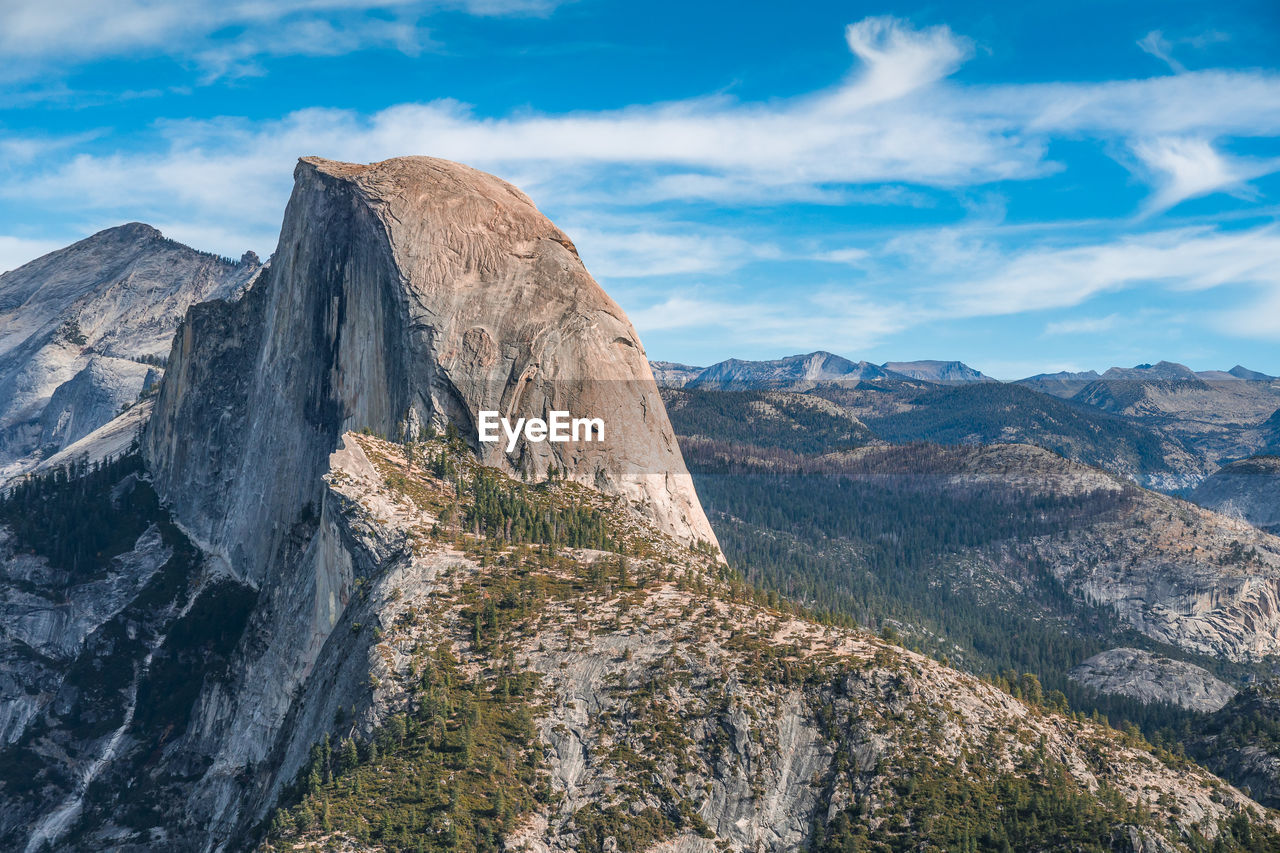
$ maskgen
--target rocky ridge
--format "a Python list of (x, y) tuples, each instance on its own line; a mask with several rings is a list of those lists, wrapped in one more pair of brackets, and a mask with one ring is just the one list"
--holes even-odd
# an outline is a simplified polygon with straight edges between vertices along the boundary
[[(355, 728), (378, 739), (373, 719), (391, 722), (382, 772), (376, 764), (318, 773), (312, 788), (273, 821), (266, 849), (371, 849), (408, 832), (447, 835), (449, 826), (431, 817), (435, 794), (427, 794), (425, 813), (403, 810), (388, 818), (376, 803), (391, 797), (406, 758), (450, 774), (452, 718), (435, 734), (413, 721), (438, 701), (441, 660), (496, 694), (508, 683), (539, 684), (532, 724), (540, 745), (534, 754), (507, 757), (535, 768), (547, 792), (529, 794), (530, 811), (512, 816), (506, 845), (542, 851), (612, 850), (792, 850), (849, 832), (883, 841), (920, 831), (899, 787), (911, 776), (921, 785), (941, 771), (975, 785), (1011, 774), (1065, 773), (1069, 792), (1114, 796), (1158, 820), (1122, 817), (1113, 832), (1153, 850), (1173, 850), (1249, 804), (1230, 789), (1188, 765), (1170, 764), (1108, 730), (1027, 705), (1000, 690), (859, 632), (827, 628), (755, 603), (705, 559), (695, 568), (668, 545), (650, 556), (630, 559), (622, 576), (616, 556), (583, 550), (552, 560), (476, 543), (434, 554), (428, 531), (439, 527), (444, 490), (427, 470), (415, 476), (397, 445), (350, 434), (328, 480), (348, 500), (346, 514), (389, 552), (395, 541), (414, 541), (414, 556), (370, 585), (345, 619), (377, 619), (379, 642), (360, 659), (374, 673), (373, 709)], [(500, 605), (495, 620), (473, 631), (473, 615), (489, 601), (523, 601), (532, 596), (532, 606)], [(500, 795), (484, 787), (470, 790), (486, 804)], [(301, 744), (296, 749), (298, 771), (309, 773)], [(515, 784), (503, 802), (522, 802)]]
[(156, 380), (156, 370), (168, 352), (175, 328), (190, 304), (233, 295), (258, 273), (261, 265), (251, 252), (238, 263), (197, 251), (163, 237), (158, 230), (137, 222), (106, 230), (0, 276), (0, 483), (27, 470), (116, 417)]
[(811, 387), (816, 383), (835, 382), (852, 382), (884, 378), (890, 374), (880, 367), (864, 361), (855, 363), (830, 353), (819, 351), (803, 355), (798, 355), (770, 361), (751, 361), (730, 359), (703, 369), (695, 376), (685, 379), (682, 386), (723, 390), (800, 389)]
[[(259, 582), (281, 543), (280, 519), (296, 519), (307, 505), (319, 506), (321, 476), (341, 432), (363, 428), (402, 438), (454, 426), (486, 463), (526, 478), (543, 479), (551, 470), (639, 502), (668, 533), (714, 546), (715, 536), (700, 509), (636, 334), (624, 314), (588, 275), (570, 241), (513, 186), (469, 167), (430, 158), (404, 158), (366, 166), (305, 157), (299, 164), (272, 269), (237, 304), (200, 306), (174, 341), (169, 379), (160, 391), (144, 448), (160, 491), (198, 542), (226, 559), (236, 573)], [(546, 417), (552, 409), (605, 420), (604, 440), (566, 444), (520, 442), (515, 451), (476, 441), (478, 413), (486, 408), (510, 417)]]
[(889, 371), (916, 379), (942, 383), (994, 381), (980, 372), (959, 361), (917, 360), (907, 361), (887, 362), (880, 366)]

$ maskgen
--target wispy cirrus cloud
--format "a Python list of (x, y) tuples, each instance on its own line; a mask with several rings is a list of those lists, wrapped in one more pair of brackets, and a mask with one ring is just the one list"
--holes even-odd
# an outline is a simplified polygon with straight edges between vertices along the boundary
[(674, 224), (648, 228), (642, 223), (627, 225), (618, 222), (608, 229), (589, 224), (577, 226), (571, 220), (563, 226), (573, 239), (589, 269), (596, 275), (609, 278), (640, 278), (697, 273), (726, 274), (754, 261), (781, 258), (781, 251), (773, 243), (752, 241), (711, 228), (689, 228), (676, 232)]
[(1173, 57), (1173, 46), (1160, 30), (1152, 30), (1136, 43), (1145, 52), (1167, 64), (1171, 70), (1177, 73), (1186, 72), (1185, 66)]
[(697, 329), (731, 334), (744, 340), (768, 342), (769, 347), (806, 351), (818, 348), (854, 352), (872, 347), (889, 335), (910, 327), (914, 318), (903, 314), (898, 305), (826, 292), (798, 295), (783, 302), (747, 297), (742, 294), (707, 289), (692, 293), (675, 293), (628, 311), (633, 323), (647, 334)]
[[(499, 171), (532, 193), (553, 198), (566, 207), (621, 206), (696, 199), (729, 204), (776, 204), (783, 201), (842, 202), (871, 191), (882, 204), (920, 201), (910, 187), (952, 188), (1041, 177), (1063, 167), (1046, 157), (1048, 144), (1060, 134), (1129, 141), (1158, 184), (1150, 207), (1160, 210), (1190, 196), (1238, 188), (1263, 170), (1256, 164), (1224, 159), (1208, 140), (1228, 134), (1280, 133), (1280, 78), (1264, 72), (1204, 72), (1134, 81), (1013, 86), (958, 86), (946, 79), (972, 51), (972, 44), (944, 27), (916, 29), (896, 19), (872, 18), (848, 27), (845, 38), (856, 59), (855, 72), (834, 87), (786, 100), (746, 103), (722, 96), (578, 113), (484, 117), (465, 104), (447, 100), (394, 106), (368, 115), (349, 110), (305, 109), (271, 120), (217, 119), (157, 124), (155, 132), (115, 151), (85, 152), (7, 174), (0, 193), (86, 209), (117, 209), (165, 220), (178, 204), (187, 218), (221, 228), (230, 216), (243, 224), (245, 234), (269, 234), (296, 156), (313, 151), (340, 159), (373, 160), (424, 151)], [(311, 8), (321, 0), (281, 0), (280, 8)]]
[(1044, 335), (1059, 335), (1094, 334), (1113, 330), (1121, 320), (1119, 314), (1110, 314), (1102, 317), (1088, 317), (1052, 322), (1045, 325)]
[(554, 9), (560, 0), (227, 0), (223, 2), (192, 0), (10, 0), (0, 4), (0, 75), (11, 79), (35, 76), (82, 62), (115, 57), (168, 56), (195, 63), (206, 80), (229, 74), (255, 73), (257, 60), (278, 55), (331, 56), (374, 47), (387, 47), (413, 54), (431, 42), (419, 19), (433, 12), (456, 10), (483, 16), (544, 14)]
[(1186, 200), (1220, 192), (1243, 192), (1247, 182), (1280, 169), (1280, 159), (1252, 159), (1231, 157), (1222, 153), (1208, 140), (1200, 138), (1161, 137), (1134, 143), (1134, 152), (1140, 162), (1152, 172), (1156, 190), (1145, 206), (1145, 213), (1164, 211)]
[(304, 152), (366, 162), (416, 151), (461, 160), (501, 173), (535, 195), (555, 196), (564, 207), (614, 207), (702, 197), (710, 201), (767, 204), (787, 200), (872, 195), (876, 204), (920, 201), (901, 185), (953, 186), (1032, 177), (1054, 167), (1043, 162), (1044, 139), (1026, 137), (931, 106), (935, 88), (967, 55), (971, 46), (944, 26), (915, 30), (896, 20), (877, 18), (849, 26), (846, 41), (859, 62), (854, 74), (831, 89), (776, 102), (746, 103), (719, 96), (593, 112), (482, 117), (467, 105), (448, 100), (394, 106), (368, 115), (349, 110), (305, 109), (268, 122), (232, 118), (159, 123), (150, 134), (116, 150), (79, 153), (6, 175), (0, 194), (35, 198), (77, 209), (131, 209), (133, 217), (167, 218), (175, 206), (215, 227), (231, 218), (245, 224), (245, 232), (269, 233), (278, 203), (286, 196), (293, 160)]
[(1177, 291), (1200, 291), (1229, 286), (1253, 287), (1265, 295), (1280, 289), (1280, 230), (1271, 225), (1235, 231), (1225, 231), (1209, 228), (1176, 228), (1125, 236), (1111, 240), (1064, 247), (1020, 247), (1012, 252), (987, 244), (961, 247), (963, 263), (952, 268), (971, 272), (947, 277), (931, 288), (947, 315), (994, 316), (1075, 307), (1101, 294), (1150, 285)]
[[(1235, 232), (1208, 228), (1174, 228), (1069, 246), (1023, 245), (1010, 230), (996, 225), (971, 234), (954, 229), (925, 230), (858, 252), (860, 276), (843, 286), (830, 286), (802, 295), (745, 294), (713, 288), (660, 294), (634, 311), (638, 328), (658, 332), (702, 326), (739, 329), (750, 339), (765, 339), (778, 346), (818, 347), (840, 352), (867, 351), (898, 332), (964, 319), (1004, 317), (1035, 312), (1061, 312), (1083, 306), (1100, 295), (1140, 290), (1157, 304), (1168, 300), (1159, 294), (1222, 290), (1231, 294), (1220, 299), (1221, 309), (1199, 313), (1187, 322), (1203, 323), (1226, 334), (1280, 341), (1280, 229), (1270, 225)], [(1053, 319), (1044, 326), (1044, 336), (1107, 334), (1127, 321), (1121, 314)]]
[(1187, 70), (1185, 65), (1175, 57), (1175, 51), (1180, 45), (1197, 49), (1212, 44), (1227, 41), (1229, 37), (1224, 33), (1211, 31), (1184, 38), (1170, 39), (1160, 30), (1149, 31), (1137, 44), (1142, 50), (1163, 62), (1175, 73), (1183, 73)]
[[(1221, 192), (1249, 193), (1249, 182), (1276, 169), (1276, 161), (1228, 155), (1228, 141), (1280, 135), (1280, 75), (1267, 71), (1199, 71), (1133, 80), (1012, 84), (964, 84), (951, 77), (974, 51), (973, 43), (944, 26), (917, 28), (893, 18), (871, 18), (849, 26), (844, 35), (854, 63), (848, 76), (827, 88), (783, 99), (748, 102), (724, 95), (557, 114), (527, 111), (492, 117), (452, 99), (402, 104), (375, 111), (302, 109), (269, 121), (235, 118), (163, 122), (112, 147), (100, 141), (0, 165), (0, 196), (73, 211), (83, 219), (140, 218), (166, 224), (171, 236), (227, 253), (271, 250), (295, 157), (309, 153), (362, 162), (419, 152), (461, 160), (502, 175), (527, 191), (570, 231), (592, 270), (608, 280), (698, 275), (723, 278), (761, 260), (824, 260), (852, 283), (791, 301), (712, 288), (636, 298), (637, 324), (663, 329), (708, 324), (843, 351), (946, 317), (993, 317), (1079, 306), (1103, 294), (1148, 287), (1166, 291), (1238, 285), (1262, 308), (1277, 298), (1280, 241), (1274, 229), (1150, 228), (1154, 216), (1188, 199)], [(926, 206), (942, 195), (1000, 182), (1036, 181), (1072, 167), (1049, 156), (1057, 140), (1086, 141), (1119, 160), (1152, 188), (1141, 219), (1116, 222), (1113, 236), (1089, 240), (1061, 234), (1046, 243), (997, 224), (980, 234), (963, 229), (911, 228), (902, 236), (848, 245), (786, 246), (782, 240), (682, 221), (682, 205), (887, 204)], [(1271, 321), (1218, 314), (1203, 319), (1261, 336), (1280, 334)], [(256, 48), (223, 59), (228, 68), (252, 60)], [(280, 2), (299, 15), (326, 3)]]
[[(1160, 211), (1199, 194), (1242, 191), (1249, 181), (1276, 168), (1276, 162), (1227, 157), (1213, 140), (1280, 134), (1280, 76), (1264, 71), (1208, 71), (1139, 80), (1011, 85), (961, 85), (947, 79), (972, 51), (972, 43), (943, 26), (917, 29), (895, 18), (871, 18), (848, 27), (845, 38), (856, 62), (852, 74), (831, 88), (782, 100), (751, 102), (716, 96), (587, 112), (485, 116), (451, 99), (397, 105), (369, 114), (349, 110), (303, 109), (274, 120), (219, 119), (161, 123), (111, 152), (100, 146), (4, 175), (0, 193), (107, 211), (113, 208), (167, 220), (178, 205), (189, 220), (205, 220), (212, 227), (233, 218), (265, 236), (286, 193), (293, 160), (305, 152), (365, 162), (408, 153), (431, 153), (497, 171), (536, 196), (556, 199), (561, 209), (614, 208), (694, 199), (723, 204), (771, 205), (785, 202), (922, 204), (919, 187), (952, 190), (1002, 181), (1032, 181), (1066, 168), (1047, 156), (1056, 138), (1095, 138), (1103, 151), (1131, 152), (1154, 189), (1146, 211)], [(275, 7), (298, 10), (333, 5), (322, 0), (279, 0)], [(215, 68), (250, 60), (249, 51), (211, 61)]]

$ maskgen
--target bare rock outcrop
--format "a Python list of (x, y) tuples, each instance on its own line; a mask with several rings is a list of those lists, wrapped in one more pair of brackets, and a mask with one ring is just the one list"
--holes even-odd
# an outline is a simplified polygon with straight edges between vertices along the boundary
[[(168, 747), (173, 762), (207, 769), (174, 795), (185, 802), (182, 835), (213, 847), (261, 818), (335, 714), (329, 702), (361, 703), (369, 672), (343, 649), (358, 636), (341, 627), (362, 581), (401, 561), (405, 542), (383, 543), (350, 518), (328, 485), (346, 433), (364, 431), (396, 438), (438, 435), (452, 426), (482, 464), (522, 480), (564, 479), (620, 501), (658, 533), (719, 559), (715, 537), (702, 511), (636, 333), (621, 310), (588, 275), (570, 241), (513, 186), (465, 166), (431, 158), (403, 158), (365, 167), (305, 157), (294, 172), (296, 181), (272, 264), (238, 300), (196, 304), (178, 329), (142, 447), (156, 490), (184, 531), (208, 556), (208, 573), (226, 573), (256, 589), (257, 603), (224, 684), (206, 685), (192, 710), (186, 738)], [(542, 417), (556, 409), (605, 421), (604, 439), (596, 442), (491, 444), (478, 442), (477, 419), (483, 409), (511, 418)]]
[(1216, 472), (1190, 493), (1190, 498), (1200, 505), (1224, 514), (1240, 518), (1261, 529), (1274, 534), (1280, 534), (1280, 455), (1259, 455), (1228, 464)]
[(1073, 669), (1069, 674), (1072, 679), (1105, 692), (1126, 695), (1146, 703), (1157, 701), (1172, 703), (1196, 711), (1209, 712), (1218, 711), (1238, 692), (1200, 666), (1131, 648), (1117, 648), (1092, 656)]

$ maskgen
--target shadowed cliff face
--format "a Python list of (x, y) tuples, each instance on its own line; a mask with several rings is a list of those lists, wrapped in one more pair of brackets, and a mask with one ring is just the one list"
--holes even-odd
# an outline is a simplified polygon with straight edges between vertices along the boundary
[[(194, 536), (245, 577), (260, 581), (288, 523), (321, 498), (321, 476), (343, 430), (366, 428), (391, 437), (453, 423), (485, 463), (523, 477), (540, 480), (553, 468), (582, 483), (636, 501), (661, 529), (684, 541), (715, 541), (693, 489), (637, 335), (623, 313), (586, 272), (571, 242), (512, 185), (467, 167), (433, 158), (403, 158), (366, 166), (303, 158), (270, 272), (240, 304), (194, 311), (174, 343), (171, 378), (162, 389), (145, 447), (159, 489)], [(546, 417), (553, 409), (605, 421), (603, 441), (568, 443), (478, 443), (475, 422), (483, 409), (511, 417)]]

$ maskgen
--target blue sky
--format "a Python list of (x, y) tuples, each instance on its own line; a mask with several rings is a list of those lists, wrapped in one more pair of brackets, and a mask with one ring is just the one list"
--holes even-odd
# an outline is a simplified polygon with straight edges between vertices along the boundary
[(707, 364), (728, 357), (767, 358), (824, 348), (857, 360), (961, 359), (998, 378), (1171, 359), (1202, 369), (1243, 365), (1280, 375), (1280, 7), (1273, 2), (879, 3), (609, 3), (602, 0), (222, 0), (15, 0), (0, 5), (0, 270), (112, 225), (140, 219), (191, 245), (228, 254), (272, 252), (296, 156), (311, 154), (360, 161), (422, 153), (464, 161), (514, 181), (574, 239), (589, 269), (630, 314), (652, 358)]

